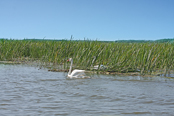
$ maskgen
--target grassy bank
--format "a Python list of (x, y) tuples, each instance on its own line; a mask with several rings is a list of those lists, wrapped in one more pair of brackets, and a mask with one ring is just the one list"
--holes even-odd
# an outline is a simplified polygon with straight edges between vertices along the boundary
[(170, 73), (171, 70), (174, 70), (174, 43), (120, 43), (110, 42), (108, 43), (96, 41), (65, 41), (67, 40), (61, 41), (42, 41), (10, 40), (5, 40), (1, 39), (0, 42), (0, 61), (22, 61), (29, 60), (34, 61), (38, 60), (44, 64), (62, 65), (62, 66), (58, 68), (66, 69), (70, 67), (67, 67), (67, 59), (71, 57), (74, 59), (74, 67), (87, 70), (92, 70), (93, 65), (105, 65), (105, 70), (103, 71), (112, 72), (126, 73), (131, 72), (138, 72), (143, 75), (144, 74), (150, 74), (160, 72), (165, 74)]

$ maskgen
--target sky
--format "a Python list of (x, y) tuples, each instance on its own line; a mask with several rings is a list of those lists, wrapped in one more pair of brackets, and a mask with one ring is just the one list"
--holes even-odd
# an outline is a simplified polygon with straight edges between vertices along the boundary
[(154, 40), (168, 38), (174, 38), (174, 0), (0, 0), (0, 38), (17, 39), (57, 39), (70, 39), (72, 34), (74, 40), (84, 40), (84, 39), (104, 41), (129, 40)]

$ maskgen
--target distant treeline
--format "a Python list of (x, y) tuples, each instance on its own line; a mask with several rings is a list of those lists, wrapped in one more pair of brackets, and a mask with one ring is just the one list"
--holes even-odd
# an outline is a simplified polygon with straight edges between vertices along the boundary
[(174, 42), (174, 38), (172, 39), (165, 39), (153, 40), (155, 41), (151, 40), (118, 40), (114, 42), (123, 43), (155, 43), (153, 42), (158, 43), (167, 43), (165, 42), (173, 43)]
[[(105, 41), (91, 40), (86, 39), (88, 40), (85, 39), (83, 40), (77, 40), (69, 39), (72, 41), (93, 41), (104, 42), (108, 43), (112, 42), (121, 43), (174, 43), (174, 38), (170, 39), (169, 37), (168, 39), (164, 39), (154, 40), (121, 40), (109, 41)], [(31, 41), (70, 41), (67, 39), (24, 39), (22, 40)], [(0, 38), (0, 40), (12, 40), (14, 39)]]

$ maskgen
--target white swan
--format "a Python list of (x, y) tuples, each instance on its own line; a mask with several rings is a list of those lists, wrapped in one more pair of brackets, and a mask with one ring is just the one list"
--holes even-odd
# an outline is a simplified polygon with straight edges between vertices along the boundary
[(71, 78), (91, 78), (86, 76), (85, 77), (85, 72), (84, 74), (85, 70), (80, 70), (76, 69), (71, 72), (73, 63), (73, 59), (71, 58), (70, 58), (67, 60), (71, 62), (70, 68), (68, 73), (68, 77)]
[(96, 65), (92, 68), (95, 70), (99, 70), (98, 69), (102, 70), (106, 69), (106, 66), (102, 65)]

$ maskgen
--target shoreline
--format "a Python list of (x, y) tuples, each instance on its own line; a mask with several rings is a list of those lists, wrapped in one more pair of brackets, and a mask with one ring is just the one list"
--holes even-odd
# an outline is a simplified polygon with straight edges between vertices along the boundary
[[(174, 79), (174, 72), (173, 70), (171, 71), (172, 73), (165, 75), (164, 75), (163, 71), (159, 72), (160, 71), (154, 72), (153, 72), (150, 74), (140, 74), (140, 72), (128, 72), (124, 73), (113, 71), (107, 71), (101, 70), (103, 71), (91, 70), (86, 70), (86, 73), (97, 74), (112, 75), (120, 75), (124, 76), (122, 75), (129, 76), (137, 76), (148, 77), (146, 76), (150, 77), (157, 76), (163, 77), (170, 78)], [(43, 63), (42, 63), (38, 60), (33, 60), (26, 58), (24, 60), (20, 60), (8, 61), (0, 61), (0, 64), (11, 64), (16, 65), (21, 64), (34, 65), (34, 66), (42, 68), (43, 67), (47, 69), (48, 71), (55, 72), (67, 72), (70, 70), (68, 69), (59, 69), (60, 67), (60, 65), (59, 68), (54, 68), (57, 67), (58, 67), (58, 64), (57, 66), (50, 63), (47, 64)]]

